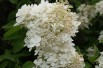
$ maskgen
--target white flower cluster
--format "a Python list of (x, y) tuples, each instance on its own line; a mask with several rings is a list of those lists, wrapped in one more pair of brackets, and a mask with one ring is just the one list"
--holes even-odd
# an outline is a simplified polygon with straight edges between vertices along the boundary
[(97, 60), (99, 64), (100, 65), (96, 65), (95, 68), (103, 68), (103, 52), (101, 52), (101, 55)]
[(79, 19), (78, 19), (81, 23), (80, 27), (81, 29), (88, 28), (89, 28), (89, 25), (91, 25), (90, 21), (94, 18), (96, 18), (94, 17), (98, 14), (96, 13), (100, 13), (101, 16), (103, 13), (103, 0), (99, 1), (101, 2), (96, 3), (96, 5), (90, 5), (82, 4), (76, 9), (80, 12), (78, 13)]
[(25, 47), (26, 45), (29, 49), (30, 50), (34, 47), (36, 47), (35, 54), (36, 56), (38, 53), (38, 56), (36, 60), (34, 60), (34, 64), (37, 66), (33, 68), (83, 68), (85, 65), (83, 61), (84, 61), (82, 56), (81, 56), (76, 52), (74, 47), (73, 47), (75, 44), (71, 42), (73, 41), (71, 37), (76, 35), (74, 34), (78, 32), (78, 27), (80, 24), (81, 23), (77, 21), (78, 17), (76, 14), (76, 13), (71, 12), (70, 9), (71, 6), (69, 5), (64, 5), (64, 3), (58, 3), (60, 2), (54, 3), (50, 3), (47, 1), (42, 0), (40, 4), (39, 5), (33, 4), (35, 5), (23, 5), (18, 11), (16, 15), (17, 19), (16, 18), (17, 23), (14, 25), (21, 25), (25, 26), (28, 30), (26, 34), (25, 43)]
[(100, 35), (98, 39), (100, 42), (101, 43), (103, 43), (103, 30), (102, 32), (101, 30)]
[(94, 18), (95, 18), (96, 14), (95, 10), (96, 12), (96, 10), (94, 5), (91, 5), (81, 4), (81, 6), (79, 6), (77, 10), (79, 11), (78, 16), (79, 14), (79, 21), (81, 21), (80, 29), (81, 27), (81, 29), (88, 28), (90, 28), (87, 26), (91, 25), (90, 21)]
[(103, 0), (99, 1), (101, 2), (96, 3), (96, 7), (95, 5), (96, 9), (96, 13), (98, 13), (99, 12), (101, 16), (103, 13)]

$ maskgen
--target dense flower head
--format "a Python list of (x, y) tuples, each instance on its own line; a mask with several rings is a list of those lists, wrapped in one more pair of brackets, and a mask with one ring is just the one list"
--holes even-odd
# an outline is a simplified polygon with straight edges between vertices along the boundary
[[(79, 32), (78, 31), (78, 26), (81, 24), (79, 23), (81, 22), (77, 21), (78, 15), (77, 17), (76, 13), (71, 12), (68, 5), (65, 5), (61, 3), (48, 3), (48, 1), (44, 2), (46, 1), (42, 1), (39, 5), (33, 4), (35, 5), (27, 5), (29, 6), (24, 5), (20, 8), (22, 9), (19, 9), (16, 15), (17, 17), (17, 23), (14, 25), (19, 25), (21, 24), (25, 26), (25, 27), (29, 29), (27, 33), (27, 37), (25, 41), (29, 40), (31, 43), (33, 40), (30, 41), (31, 38), (35, 38), (35, 39), (37, 38), (42, 39), (37, 42), (40, 42), (43, 39), (40, 38), (44, 38), (46, 36), (50, 37), (50, 40), (53, 36), (54, 39), (59, 38), (63, 35), (66, 35), (67, 33), (67, 36), (75, 36), (75, 33)], [(22, 11), (26, 10), (25, 11), (25, 12)], [(34, 36), (36, 37), (33, 37)]]
[(95, 10), (96, 12), (96, 10), (94, 5), (91, 5), (81, 4), (78, 8), (77, 10), (80, 12), (78, 14), (79, 18), (78, 19), (81, 23), (80, 27), (81, 29), (88, 28), (90, 27), (88, 26), (92, 24), (90, 22), (94, 17), (95, 19), (96, 14)]
[(96, 3), (95, 9), (96, 7), (96, 13), (98, 13), (99, 12), (101, 16), (103, 13), (103, 0), (99, 1), (101, 2)]
[(54, 3), (50, 3), (47, 1), (42, 0), (40, 4), (38, 5), (34, 4), (30, 5), (23, 5), (18, 11), (16, 15), (17, 19), (16, 18), (17, 23), (14, 25), (21, 25), (27, 28), (28, 30), (26, 34), (26, 37), (24, 41), (25, 41), (25, 45), (23, 46), (27, 46), (29, 49), (30, 50), (34, 47), (36, 47), (35, 54), (36, 56), (38, 53), (38, 56), (36, 60), (34, 60), (34, 64), (37, 66), (33, 68), (83, 68), (85, 66), (83, 60), (84, 62), (83, 57), (76, 52), (74, 47), (72, 47), (76, 44), (72, 43), (73, 39), (71, 37), (75, 36), (75, 32), (76, 34), (78, 31), (78, 27), (80, 24), (79, 20), (78, 22), (78, 17), (76, 13), (71, 12), (70, 7), (71, 9), (71, 5), (66, 5), (63, 3), (58, 3), (60, 2)]
[(29, 29), (34, 29), (38, 27), (42, 29), (48, 29), (56, 33), (67, 32), (71, 35), (69, 36), (74, 36), (75, 33), (79, 31), (77, 30), (79, 25), (80, 25), (80, 22), (77, 21), (78, 15), (77, 17), (76, 13), (71, 12), (69, 8), (70, 7), (72, 6), (70, 6), (58, 3), (48, 3), (48, 1), (44, 2), (45, 1), (41, 2), (41, 4), (37, 5), (36, 4), (32, 5), (27, 5), (29, 6), (25, 5), (24, 5), (20, 8), (22, 9), (19, 9), (16, 15), (17, 19), (16, 18), (17, 23), (14, 25), (18, 25), (22, 24)]

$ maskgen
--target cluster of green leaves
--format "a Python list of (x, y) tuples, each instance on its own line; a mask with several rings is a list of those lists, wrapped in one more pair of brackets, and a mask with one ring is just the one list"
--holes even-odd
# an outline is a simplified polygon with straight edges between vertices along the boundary
[(0, 46), (1, 46), (0, 49), (0, 68), (32, 68), (34, 66), (33, 61), (36, 57), (34, 56), (34, 52), (32, 51), (29, 53), (28, 49), (25, 47), (24, 46), (24, 40), (26, 32), (26, 29), (24, 29), (20, 26), (14, 26), (16, 27), (12, 26), (16, 23), (16, 13), (20, 7), (24, 4), (40, 3), (38, 2), (41, 0), (1, 0), (0, 2), (1, 6), (0, 8), (4, 9), (3, 10), (7, 9), (5, 10), (7, 11), (3, 12), (0, 10), (1, 14), (5, 14), (6, 15), (2, 17), (1, 15), (0, 18), (2, 18), (4, 19), (0, 21), (1, 22), (0, 25), (1, 26), (0, 31), (1, 31), (0, 33), (2, 33), (0, 37), (0, 43), (1, 41)]
[[(32, 63), (35, 58), (36, 60), (36, 56), (34, 56), (34, 52), (33, 51), (29, 52), (28, 53), (28, 49), (25, 47), (24, 46), (24, 42), (26, 31), (26, 29), (25, 29), (20, 26), (14, 26), (16, 27), (12, 26), (16, 23), (16, 16), (15, 16), (18, 9), (24, 4), (32, 4), (36, 3), (37, 4), (41, 1), (39, 0), (8, 0), (10, 1), (6, 0), (0, 0), (1, 7), (0, 8), (3, 7), (2, 9), (6, 11), (5, 12), (2, 12), (0, 9), (0, 14), (3, 16), (0, 16), (0, 26), (3, 26), (1, 27), (0, 28), (0, 68), (31, 68), (35, 65)], [(98, 58), (100, 54), (98, 53), (103, 50), (103, 45), (99, 43), (98, 39), (100, 31), (103, 30), (103, 17), (98, 15), (99, 16), (97, 16), (91, 21), (92, 25), (89, 29), (82, 29), (84, 30), (79, 29), (79, 33), (76, 34), (78, 35), (74, 38), (74, 43), (76, 44), (76, 48), (79, 53), (83, 54), (83, 56), (85, 59), (85, 64), (86, 64), (85, 68), (94, 68), (96, 59)], [(94, 4), (100, 0), (69, 0), (70, 4), (72, 4), (74, 6), (73, 11), (77, 11), (76, 10), (78, 7), (79, 6), (84, 3), (87, 4), (92, 4), (90, 5)], [(92, 56), (88, 56), (87, 50), (89, 47), (93, 47), (94, 49), (94, 55)], [(54, 2), (56, 0), (49, 0), (50, 2)], [(12, 8), (9, 8), (10, 7)], [(5, 9), (6, 7), (6, 10)], [(5, 15), (2, 15), (3, 14)]]

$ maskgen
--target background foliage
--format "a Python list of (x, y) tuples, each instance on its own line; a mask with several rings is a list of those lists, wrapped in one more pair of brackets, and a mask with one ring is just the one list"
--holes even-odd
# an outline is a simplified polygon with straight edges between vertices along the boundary
[[(35, 49), (30, 52), (29, 53), (28, 48), (24, 47), (23, 44), (24, 46), (24, 41), (26, 30), (19, 26), (13, 27), (14, 23), (16, 23), (16, 16), (15, 16), (18, 9), (24, 4), (39, 4), (40, 0), (0, 0), (0, 68), (33, 68), (31, 67), (35, 64), (32, 63), (35, 58), (36, 60), (36, 56), (34, 56), (34, 52), (33, 52)], [(103, 44), (100, 44), (98, 40), (99, 34), (102, 29), (103, 31), (103, 17), (98, 15), (91, 21), (92, 25), (93, 26), (88, 26), (91, 28), (87, 29), (82, 29), (84, 30), (79, 29), (79, 33), (76, 34), (78, 35), (74, 38), (74, 42), (76, 45), (75, 47), (80, 54), (83, 54), (83, 56), (85, 59), (86, 67), (84, 68), (94, 68), (95, 63), (96, 65), (95, 61), (99, 56), (100, 55), (99, 52), (103, 51)], [(69, 0), (70, 4), (72, 4), (74, 8), (73, 7), (72, 11), (76, 11), (77, 7), (84, 3), (87, 4), (94, 4), (100, 0)], [(94, 49), (94, 55), (92, 56), (88, 56), (87, 50), (89, 47), (93, 47)], [(55, 2), (55, 0), (49, 0), (49, 2)]]

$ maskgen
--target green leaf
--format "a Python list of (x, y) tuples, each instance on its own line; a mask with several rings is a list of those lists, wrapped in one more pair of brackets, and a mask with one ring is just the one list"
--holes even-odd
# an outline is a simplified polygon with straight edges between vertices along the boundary
[(75, 2), (76, 6), (76, 7), (80, 6), (81, 2), (77, 0), (72, 0)]
[(17, 64), (16, 63), (15, 68), (21, 68), (21, 66), (20, 66)]
[(86, 62), (85, 63), (85, 67), (83, 68), (88, 68), (92, 67), (90, 63)]
[(15, 63), (11, 61), (9, 61), (6, 67), (7, 68), (15, 68)]
[(17, 4), (18, 2), (18, 0), (8, 0), (13, 4)]
[(11, 12), (8, 16), (7, 21), (10, 21), (15, 19), (16, 18), (16, 14), (17, 10), (15, 10)]
[(22, 68), (30, 68), (34, 67), (34, 66), (33, 62), (29, 61), (27, 61), (27, 62), (23, 64)]
[(8, 61), (4, 60), (2, 63), (1, 61), (0, 68), (6, 68), (6, 67), (8, 63)]
[(90, 0), (92, 5), (93, 4), (94, 4), (100, 1), (101, 0)]
[(16, 32), (20, 30), (22, 28), (19, 26), (15, 26), (17, 27), (14, 27), (6, 32), (4, 35), (4, 39), (5, 39), (12, 35)]
[(79, 0), (70, 0), (71, 3), (73, 3), (72, 6), (73, 4), (76, 8), (75, 9), (79, 7), (81, 3)]
[(41, 1), (42, 0), (35, 0), (35, 1), (38, 5)]
[(17, 10), (18, 9), (23, 5), (25, 4), (29, 4), (33, 3), (29, 0), (21, 0), (17, 6)]
[(8, 30), (14, 27), (14, 25), (13, 27), (14, 23), (16, 23), (15, 19), (14, 21), (11, 21), (2, 27), (3, 28), (6, 30)]
[(18, 58), (30, 56), (31, 55), (29, 51), (25, 50), (21, 51), (21, 52), (17, 54)]
[(9, 50), (6, 50), (4, 55), (5, 59), (7, 59), (14, 62), (16, 61), (16, 55), (15, 55), (11, 53), (13, 51)]
[(24, 40), (26, 32), (24, 29), (22, 29), (18, 31), (19, 32), (15, 34), (17, 35), (13, 35), (18, 37), (12, 40), (13, 50), (14, 54), (15, 53), (19, 52), (23, 47), (24, 49)]
[(77, 46), (75, 47), (77, 52), (80, 54), (81, 54), (81, 50), (80, 50), (79, 46)]
[(24, 46), (24, 39), (18, 39), (20, 40), (16, 39), (17, 40), (13, 41), (13, 49), (14, 53), (19, 52)]
[(1, 55), (0, 58), (0, 62), (4, 60), (5, 59), (4, 55)]
[(11, 52), (11, 50), (5, 50), (5, 53), (4, 54), (0, 56), (0, 62), (4, 60), (5, 59), (15, 62), (16, 60), (16, 55), (13, 55)]

